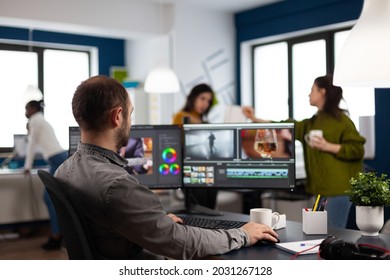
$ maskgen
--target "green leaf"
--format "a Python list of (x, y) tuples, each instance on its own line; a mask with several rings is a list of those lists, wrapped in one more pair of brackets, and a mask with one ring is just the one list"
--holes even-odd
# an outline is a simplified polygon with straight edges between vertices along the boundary
[(350, 189), (345, 192), (350, 197), (350, 201), (356, 205), (361, 206), (390, 206), (390, 180), (386, 179), (387, 175), (382, 173), (379, 177), (375, 172), (359, 172), (357, 176), (350, 178)]

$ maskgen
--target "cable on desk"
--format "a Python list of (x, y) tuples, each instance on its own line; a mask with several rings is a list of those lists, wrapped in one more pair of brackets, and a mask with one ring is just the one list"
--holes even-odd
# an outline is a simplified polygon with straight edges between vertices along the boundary
[(0, 168), (2, 168), (8, 164), (11, 160), (13, 160), (17, 153), (15, 152), (17, 151), (14, 151), (6, 157), (0, 164)]
[(377, 246), (370, 244), (364, 244), (360, 243), (356, 245), (360, 248), (361, 247), (363, 247), (375, 249), (382, 251), (383, 251), (384, 254), (381, 256), (384, 257), (390, 256), (390, 250), (387, 249), (383, 247)]
[[(294, 260), (295, 259), (303, 253), (307, 251), (311, 250), (319, 246), (320, 246), (320, 244), (316, 244), (318, 245), (315, 245), (311, 247), (306, 249), (299, 252), (298, 252), (291, 257), (290, 260)], [(317, 254), (319, 258), (319, 251)]]

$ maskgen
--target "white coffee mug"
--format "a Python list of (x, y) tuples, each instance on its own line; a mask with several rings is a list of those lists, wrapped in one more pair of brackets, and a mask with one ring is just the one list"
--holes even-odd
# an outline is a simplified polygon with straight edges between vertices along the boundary
[(321, 130), (310, 130), (309, 133), (307, 133), (304, 137), (306, 142), (309, 144), (313, 137), (318, 137), (322, 138), (323, 136), (323, 131)]
[[(272, 212), (272, 210), (268, 208), (252, 208), (254, 209), (250, 209), (250, 221), (262, 224), (264, 224), (274, 229), (278, 223), (280, 218), (280, 214), (277, 212)], [(276, 217), (275, 222), (275, 224), (272, 224), (273, 219), (274, 215)]]

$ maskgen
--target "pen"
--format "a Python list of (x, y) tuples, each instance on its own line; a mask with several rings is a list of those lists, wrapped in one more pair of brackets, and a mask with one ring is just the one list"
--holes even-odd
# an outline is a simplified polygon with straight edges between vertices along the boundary
[(325, 209), (325, 207), (327, 203), (327, 198), (325, 197), (323, 197), (319, 207), (318, 211), (324, 211)]
[(320, 198), (320, 193), (319, 195), (318, 193), (317, 198), (314, 205), (312, 210), (313, 212), (316, 211)]

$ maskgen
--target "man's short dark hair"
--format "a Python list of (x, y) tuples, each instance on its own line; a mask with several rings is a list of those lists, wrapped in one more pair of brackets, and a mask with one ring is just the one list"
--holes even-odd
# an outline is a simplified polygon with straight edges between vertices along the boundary
[(128, 105), (129, 99), (127, 91), (117, 80), (104, 76), (94, 76), (82, 82), (77, 88), (72, 100), (72, 108), (75, 119), (82, 129), (96, 131), (102, 131), (106, 126), (109, 116), (111, 110), (116, 107), (123, 107), (123, 115), (126, 119), (128, 115)]

